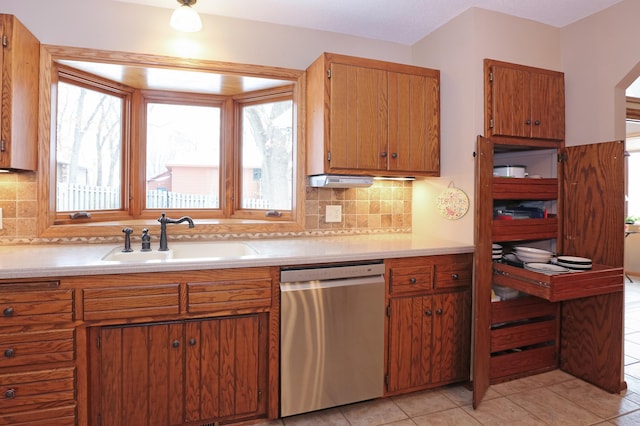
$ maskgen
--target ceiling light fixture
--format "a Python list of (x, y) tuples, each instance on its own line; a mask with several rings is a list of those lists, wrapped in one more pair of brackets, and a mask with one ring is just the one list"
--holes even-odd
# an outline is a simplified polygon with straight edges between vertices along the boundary
[(198, 0), (177, 0), (180, 5), (173, 13), (170, 21), (170, 25), (177, 30), (185, 32), (193, 32), (200, 31), (202, 27), (201, 19), (196, 10), (190, 6), (195, 4)]

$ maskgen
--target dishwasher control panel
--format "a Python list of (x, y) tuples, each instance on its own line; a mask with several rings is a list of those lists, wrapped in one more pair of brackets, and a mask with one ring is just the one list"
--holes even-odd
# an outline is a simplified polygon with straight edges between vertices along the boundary
[(363, 263), (337, 264), (282, 268), (280, 282), (320, 281), (324, 280), (363, 277), (379, 275), (383, 275), (385, 271), (385, 267), (383, 261), (375, 261), (377, 262)]

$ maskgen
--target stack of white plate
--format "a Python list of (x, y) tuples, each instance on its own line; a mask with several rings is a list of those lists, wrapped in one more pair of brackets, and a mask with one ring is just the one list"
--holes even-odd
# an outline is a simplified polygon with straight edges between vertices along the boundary
[(531, 263), (529, 262), (540, 263), (548, 263), (552, 257), (552, 253), (548, 251), (540, 249), (521, 246), (517, 246), (519, 247), (515, 247), (515, 254), (519, 260), (525, 263)]
[(502, 246), (499, 244), (495, 244), (495, 242), (492, 246), (492, 259), (495, 260), (501, 259), (503, 254)]
[(592, 268), (592, 260), (588, 258), (579, 257), (573, 256), (557, 256), (557, 264), (564, 267), (571, 269), (578, 270), (587, 270)]
[(554, 275), (556, 274), (570, 272), (570, 269), (557, 265), (546, 263), (538, 263), (532, 262), (524, 264), (524, 268), (532, 271), (537, 272), (543, 273), (549, 275)]

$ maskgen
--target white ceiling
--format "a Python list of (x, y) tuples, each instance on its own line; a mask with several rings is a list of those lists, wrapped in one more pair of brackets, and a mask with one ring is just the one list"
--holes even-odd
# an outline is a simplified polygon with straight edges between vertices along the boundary
[[(557, 27), (563, 27), (615, 4), (622, 0), (198, 0), (194, 7), (202, 14), (209, 14), (327, 31), (411, 45), (472, 6), (500, 12), (532, 20)], [(177, 0), (114, 0), (119, 1), (173, 9), (177, 8)]]

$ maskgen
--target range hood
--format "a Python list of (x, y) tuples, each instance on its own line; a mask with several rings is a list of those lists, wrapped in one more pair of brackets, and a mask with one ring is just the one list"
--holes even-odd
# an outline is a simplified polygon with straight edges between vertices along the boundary
[(373, 177), (369, 176), (339, 175), (316, 175), (314, 176), (310, 176), (310, 184), (312, 187), (331, 188), (346, 188), (369, 187), (373, 184)]

